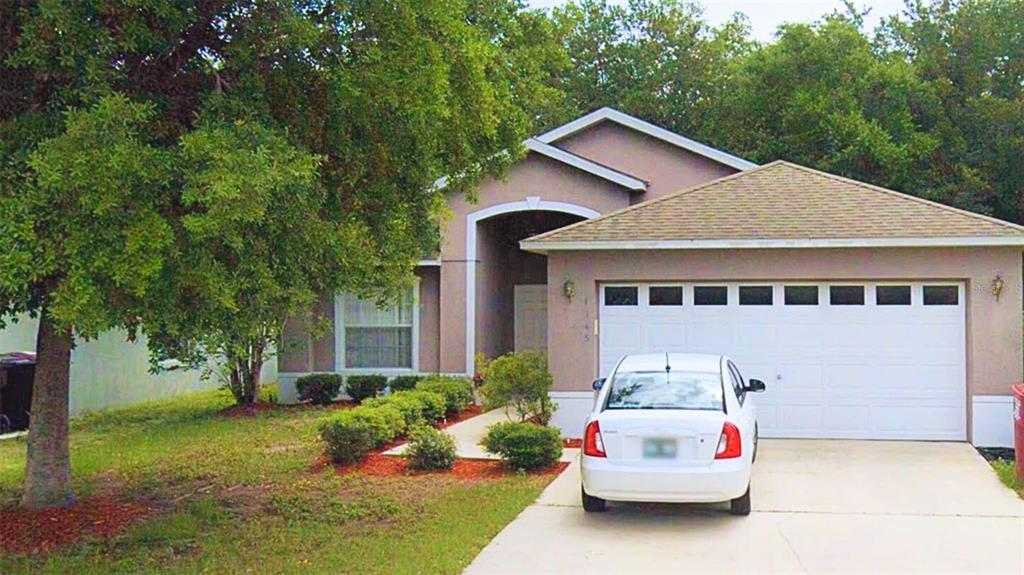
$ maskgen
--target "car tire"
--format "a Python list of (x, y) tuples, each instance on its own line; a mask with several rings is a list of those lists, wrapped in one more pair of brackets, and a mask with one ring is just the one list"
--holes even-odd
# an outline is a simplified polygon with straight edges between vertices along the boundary
[(730, 511), (733, 515), (744, 516), (749, 515), (751, 511), (751, 497), (749, 484), (745, 493), (741, 497), (730, 500)]
[(583, 507), (586, 512), (602, 512), (606, 510), (606, 500), (596, 497), (590, 496), (581, 485), (581, 498)]

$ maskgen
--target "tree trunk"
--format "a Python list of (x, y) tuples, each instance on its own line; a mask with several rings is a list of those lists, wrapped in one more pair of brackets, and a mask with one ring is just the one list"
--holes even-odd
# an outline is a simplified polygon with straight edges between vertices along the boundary
[(32, 508), (66, 506), (74, 502), (70, 474), (69, 435), (69, 398), (70, 358), (73, 342), (70, 330), (57, 328), (44, 310), (40, 317), (37, 339), (37, 354), (30, 417), (30, 428), (27, 440), (27, 461), (22, 506)]

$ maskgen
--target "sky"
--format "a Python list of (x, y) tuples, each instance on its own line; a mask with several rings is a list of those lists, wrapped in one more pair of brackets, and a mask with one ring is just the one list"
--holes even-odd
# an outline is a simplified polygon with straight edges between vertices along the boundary
[[(748, 16), (751, 27), (752, 36), (757, 40), (768, 41), (772, 40), (778, 25), (787, 22), (797, 22), (810, 23), (835, 10), (845, 11), (842, 0), (699, 0), (705, 10), (706, 19), (713, 25), (718, 25), (726, 21), (736, 12), (743, 12)], [(899, 13), (904, 5), (903, 0), (855, 0), (856, 5), (861, 8), (871, 8), (870, 14), (865, 18), (865, 28), (872, 31), (882, 18)], [(548, 8), (565, 3), (566, 0), (528, 0), (530, 6), (537, 8)], [(609, 0), (616, 3), (625, 3), (625, 0)]]

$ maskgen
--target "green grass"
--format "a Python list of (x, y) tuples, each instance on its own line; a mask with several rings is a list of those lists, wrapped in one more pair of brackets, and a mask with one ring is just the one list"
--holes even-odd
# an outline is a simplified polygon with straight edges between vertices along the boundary
[[(551, 477), (515, 476), (495, 480), (461, 481), (437, 475), (383, 478), (309, 471), (320, 450), (315, 422), (327, 412), (319, 408), (281, 409), (249, 418), (228, 418), (216, 413), (232, 403), (225, 393), (215, 392), (88, 415), (73, 421), (71, 442), (74, 484), (79, 499), (97, 496), (144, 500), (159, 508), (158, 514), (110, 540), (85, 542), (38, 557), (0, 557), (0, 573), (313, 573), (459, 573), (487, 542), (539, 494)], [(0, 442), (0, 508), (16, 506), (24, 465), (24, 440)]]
[(990, 462), (1002, 483), (1014, 491), (1024, 499), (1024, 483), (1017, 477), (1016, 472), (1015, 463), (1011, 461), (995, 460)]

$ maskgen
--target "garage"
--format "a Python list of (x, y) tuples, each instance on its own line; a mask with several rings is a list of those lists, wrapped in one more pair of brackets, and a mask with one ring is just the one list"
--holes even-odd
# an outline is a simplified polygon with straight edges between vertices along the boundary
[(886, 283), (845, 281), (841, 283), (778, 282), (723, 283), (705, 282), (611, 283), (601, 285), (599, 321), (599, 372), (607, 376), (624, 354), (651, 352), (682, 352), (722, 354), (731, 356), (744, 372), (743, 377), (765, 380), (768, 390), (758, 398), (760, 433), (767, 437), (956, 440), (966, 439), (966, 373), (964, 285), (956, 282), (896, 282)]

